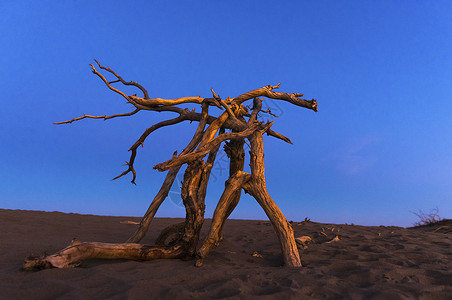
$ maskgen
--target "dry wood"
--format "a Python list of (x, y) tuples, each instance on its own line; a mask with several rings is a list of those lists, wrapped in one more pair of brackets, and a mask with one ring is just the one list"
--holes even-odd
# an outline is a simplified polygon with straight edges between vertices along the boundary
[(150, 246), (132, 243), (114, 244), (110, 243), (88, 242), (81, 242), (74, 239), (69, 246), (54, 254), (40, 257), (30, 257), (24, 262), (23, 267), (25, 270), (29, 270), (55, 268), (65, 268), (78, 267), (85, 259), (119, 259), (142, 260), (151, 260), (163, 258), (177, 258), (185, 255), (184, 250), (179, 244), (171, 247), (162, 247)]
[[(200, 122), (191, 141), (179, 155), (175, 151), (172, 158), (153, 167), (161, 171), (168, 171), (162, 186), (150, 205), (136, 230), (125, 244), (116, 244), (73, 241), (68, 247), (54, 254), (25, 260), (24, 269), (61, 268), (78, 266), (83, 260), (93, 258), (147, 260), (162, 258), (173, 258), (196, 257), (196, 265), (201, 266), (208, 253), (220, 244), (224, 223), (240, 201), (242, 189), (253, 196), (264, 210), (271, 222), (279, 238), (285, 265), (293, 267), (300, 267), (301, 263), (291, 226), (268, 193), (265, 181), (265, 170), (263, 146), (263, 133), (291, 143), (290, 139), (282, 134), (271, 130), (272, 122), (266, 123), (258, 122), (259, 113), (267, 113), (276, 117), (270, 110), (262, 110), (262, 97), (285, 101), (295, 105), (317, 111), (317, 101), (302, 99), (303, 93), (283, 93), (273, 91), (280, 87), (280, 83), (274, 86), (269, 85), (247, 92), (236, 97), (223, 99), (211, 89), (212, 98), (204, 98), (200, 96), (171, 99), (150, 98), (148, 91), (141, 85), (133, 81), (126, 81), (117, 73), (109, 67), (104, 67), (96, 60), (99, 71), (91, 64), (92, 72), (102, 80), (109, 89), (119, 94), (136, 109), (131, 112), (100, 116), (86, 115), (54, 124), (67, 124), (87, 118), (108, 120), (113, 118), (131, 116), (142, 110), (177, 113), (176, 117), (157, 123), (146, 129), (140, 137), (130, 148), (130, 158), (126, 163), (127, 169), (114, 179), (119, 178), (131, 172), (133, 185), (137, 176), (134, 165), (138, 149), (152, 133), (158, 129), (186, 121)], [(145, 235), (159, 207), (167, 197), (170, 189), (180, 169), (183, 164), (187, 164), (182, 185), (181, 195), (186, 211), (185, 223), (172, 225), (163, 230), (156, 242), (157, 246), (142, 245), (137, 244)], [(209, 233), (200, 248), (197, 247), (200, 233), (204, 220), (206, 189), (218, 150), (224, 141), (224, 149), (229, 159), (229, 178), (226, 182), (225, 189), (217, 204)], [(128, 95), (113, 85), (117, 83), (137, 88), (144, 96)], [(244, 144), (246, 138), (250, 143), (250, 173), (243, 172), (245, 160)], [(177, 106), (183, 104), (201, 105), (201, 112)], [(209, 113), (209, 106), (223, 110), (217, 117)], [(243, 104), (253, 98), (252, 112)], [(113, 76), (114, 80), (108, 80), (100, 71), (104, 71), (109, 76)]]
[(438, 232), (442, 230), (446, 231), (444, 232), (448, 232), (452, 231), (452, 226), (444, 225), (446, 226), (441, 226), (434, 230), (433, 232)]
[[(179, 171), (181, 166), (179, 166), (170, 169), (158, 193), (153, 200), (150, 206), (141, 220), (140, 225), (136, 232), (126, 241), (132, 243), (138, 243), (145, 235), (149, 228), (150, 224), (158, 209), (168, 195), (170, 189)], [(202, 106), (202, 116), (199, 123), (196, 131), (192, 139), (185, 149), (183, 150), (181, 154), (190, 153), (197, 146), (202, 138), (204, 129), (207, 123), (208, 110), (208, 106), (205, 102)]]
[(267, 216), (270, 220), (276, 232), (280, 242), (282, 250), (284, 261), (287, 266), (296, 267), (301, 267), (301, 262), (297, 248), (292, 227), (270, 196), (267, 190), (265, 180), (265, 170), (262, 133), (256, 131), (250, 138), (251, 148), (250, 155), (251, 179), (244, 184), (245, 191), (252, 195), (264, 210)]
[(210, 251), (214, 248), (218, 246), (220, 240), (221, 234), (221, 230), (223, 226), (230, 208), (231, 204), (235, 199), (235, 192), (240, 191), (244, 183), (251, 178), (249, 174), (241, 171), (237, 171), (232, 177), (230, 177), (226, 183), (226, 187), (219, 201), (215, 210), (209, 234), (201, 248), (197, 252), (197, 259), (196, 266), (202, 266), (204, 259)]

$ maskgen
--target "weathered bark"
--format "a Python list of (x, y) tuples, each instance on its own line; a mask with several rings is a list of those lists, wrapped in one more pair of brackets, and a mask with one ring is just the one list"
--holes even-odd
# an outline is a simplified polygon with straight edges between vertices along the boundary
[(204, 200), (199, 193), (199, 189), (202, 181), (205, 161), (199, 160), (189, 164), (185, 173), (181, 191), (181, 196), (186, 209), (186, 217), (184, 230), (184, 234), (181, 240), (188, 255), (192, 256), (197, 245), (200, 231), (204, 221), (205, 205)]
[[(229, 142), (226, 142), (224, 149), (227, 155), (230, 160), (229, 173), (229, 177), (231, 178), (238, 172), (244, 170), (245, 153), (243, 148), (245, 143), (245, 139), (234, 139)], [(224, 224), (226, 220), (237, 206), (240, 200), (241, 194), (241, 189), (236, 190), (231, 197), (231, 201), (224, 217), (223, 223), (220, 229), (220, 242), (223, 238), (223, 230)]]

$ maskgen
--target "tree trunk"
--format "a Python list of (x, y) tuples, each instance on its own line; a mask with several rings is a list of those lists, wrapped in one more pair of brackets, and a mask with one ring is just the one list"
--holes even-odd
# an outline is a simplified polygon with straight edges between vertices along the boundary
[(250, 174), (241, 171), (237, 171), (232, 177), (227, 180), (225, 189), (218, 203), (213, 215), (211, 227), (209, 233), (202, 246), (196, 253), (197, 259), (196, 266), (201, 267), (203, 264), (203, 260), (208, 254), (211, 250), (218, 246), (221, 236), (221, 231), (227, 216), (228, 211), (231, 206), (232, 202), (236, 200), (235, 196), (237, 191), (241, 192), (242, 185), (250, 178)]
[(250, 157), (251, 179), (243, 185), (245, 191), (252, 195), (264, 210), (271, 222), (276, 232), (280, 242), (285, 265), (292, 267), (302, 267), (301, 262), (294, 236), (293, 228), (288, 222), (283, 214), (270, 196), (267, 190), (264, 175), (265, 171), (262, 134), (257, 131), (249, 138), (251, 145)]
[[(242, 137), (241, 139), (234, 139), (229, 142), (226, 142), (224, 149), (227, 155), (230, 160), (229, 173), (230, 178), (235, 175), (238, 171), (243, 171), (244, 168), (245, 154), (243, 147), (244, 147), (245, 141)], [(227, 219), (237, 205), (240, 199), (241, 194), (241, 190), (239, 190), (234, 193), (233, 198), (229, 207), (227, 211), (226, 217)]]

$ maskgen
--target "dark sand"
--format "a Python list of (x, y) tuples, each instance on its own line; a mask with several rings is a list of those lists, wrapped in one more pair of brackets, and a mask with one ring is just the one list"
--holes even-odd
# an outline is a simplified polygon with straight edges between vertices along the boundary
[[(55, 252), (67, 246), (74, 237), (82, 241), (115, 242), (124, 242), (137, 226), (120, 222), (125, 221), (140, 221), (137, 217), (112, 217), (0, 209), (0, 299), (208, 299), (213, 298), (258, 299), (452, 299), (452, 261), (451, 230), (432, 231), (437, 227), (410, 229), (395, 227), (375, 227), (293, 222), (296, 237), (308, 235), (314, 238), (317, 242), (300, 251), (303, 263), (303, 268), (291, 268), (281, 267), (282, 261), (278, 240), (268, 221), (228, 220), (225, 226), (223, 243), (209, 255), (202, 268), (195, 268), (193, 260), (159, 260), (144, 262), (120, 260), (90, 260), (83, 263), (81, 267), (70, 269), (52, 269), (35, 272), (21, 271), (22, 261), (28, 256)], [(142, 243), (152, 244), (161, 229), (182, 219), (155, 219), (151, 225), (151, 229)], [(341, 241), (326, 243), (336, 236), (338, 229)], [(203, 236), (209, 227), (204, 226)], [(252, 256), (256, 252), (263, 257)]]

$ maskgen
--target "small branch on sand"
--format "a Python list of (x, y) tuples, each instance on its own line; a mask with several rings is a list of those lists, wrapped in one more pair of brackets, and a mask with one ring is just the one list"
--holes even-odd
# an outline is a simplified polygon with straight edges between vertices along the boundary
[(442, 230), (446, 232), (451, 232), (452, 230), (452, 226), (441, 226), (439, 227), (432, 232), (437, 232)]

